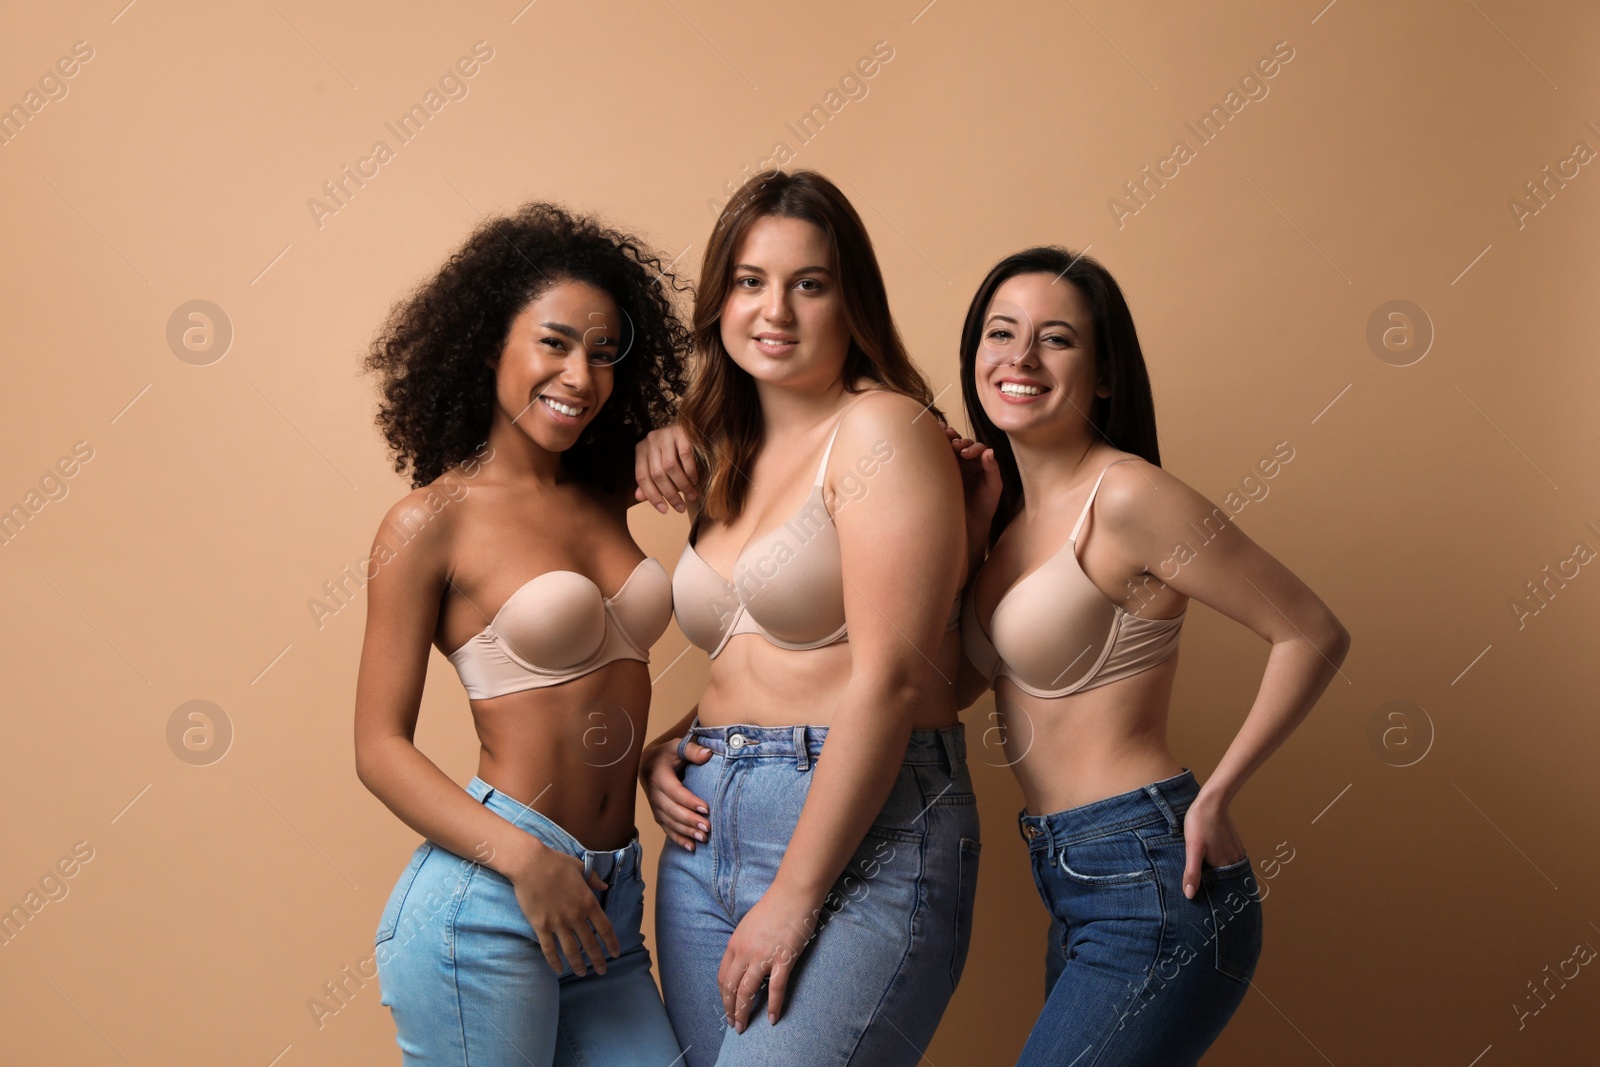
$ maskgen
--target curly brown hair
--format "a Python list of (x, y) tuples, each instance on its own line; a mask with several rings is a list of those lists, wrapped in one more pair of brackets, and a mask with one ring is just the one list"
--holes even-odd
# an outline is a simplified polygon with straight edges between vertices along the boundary
[(659, 255), (636, 236), (607, 227), (600, 220), (545, 202), (530, 202), (508, 216), (488, 216), (435, 274), (395, 305), (364, 359), (364, 368), (379, 375), (382, 398), (376, 420), (394, 456), (394, 468), (416, 488), (427, 485), (456, 464), (474, 455), (487, 440), (495, 399), (497, 361), (515, 317), (547, 289), (560, 282), (582, 281), (609, 293), (623, 315), (622, 358), (615, 366), (613, 392), (571, 449), (563, 454), (564, 465), (575, 477), (611, 492), (633, 484), (634, 447), (648, 432), (671, 423), (688, 384), (685, 367), (693, 339), (675, 310), (673, 296), (690, 289), (664, 265)]

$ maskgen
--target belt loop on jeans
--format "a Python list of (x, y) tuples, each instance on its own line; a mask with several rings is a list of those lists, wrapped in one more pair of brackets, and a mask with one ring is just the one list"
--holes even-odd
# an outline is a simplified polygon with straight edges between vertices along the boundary
[(1144, 788), (1151, 800), (1164, 816), (1169, 826), (1169, 831), (1175, 833), (1181, 828), (1182, 820), (1172, 809), (1156, 784), (1148, 784)]
[(946, 759), (948, 775), (953, 778), (958, 777), (964, 761), (958, 756), (955, 743), (953, 728), (939, 729), (938, 734)]
[(793, 743), (796, 750), (796, 770), (803, 772), (808, 770), (810, 766), (810, 761), (807, 737), (807, 727), (803, 725), (795, 725), (793, 729)]

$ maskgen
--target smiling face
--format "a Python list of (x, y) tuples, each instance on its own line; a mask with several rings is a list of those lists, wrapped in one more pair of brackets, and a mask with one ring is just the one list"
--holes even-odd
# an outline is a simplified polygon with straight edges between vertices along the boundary
[(496, 370), (496, 423), (507, 422), (547, 452), (563, 452), (574, 445), (582, 432), (611, 394), (614, 377), (613, 365), (621, 353), (621, 315), (615, 301), (605, 292), (585, 282), (567, 281), (555, 283), (538, 296), (513, 319)]
[(800, 381), (830, 382), (841, 373), (851, 338), (839, 286), (831, 266), (833, 258), (825, 232), (809, 221), (779, 216), (757, 218), (742, 238), (735, 253), (731, 286), (720, 311), (720, 334), (723, 345), (735, 363), (758, 381), (794, 384)]
[(985, 413), (1000, 431), (1012, 434), (1071, 428), (1074, 433), (1087, 431), (1095, 397), (1110, 396), (1109, 385), (1097, 384), (1093, 317), (1089, 302), (1076, 286), (1043, 273), (1016, 274), (998, 286), (987, 309), (974, 365), (975, 384)]

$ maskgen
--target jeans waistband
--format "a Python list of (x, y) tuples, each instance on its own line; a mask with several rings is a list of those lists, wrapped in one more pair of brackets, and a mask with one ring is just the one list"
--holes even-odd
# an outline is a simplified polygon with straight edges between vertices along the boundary
[(639, 874), (642, 850), (637, 834), (624, 848), (607, 851), (589, 850), (561, 826), (522, 802), (496, 789), (475, 775), (465, 789), (477, 801), (518, 827), (540, 839), (548, 847), (583, 861), (585, 877), (592, 871), (609, 883), (616, 876), (621, 877)]
[(1141, 826), (1164, 823), (1175, 833), (1181, 828), (1183, 815), (1200, 789), (1190, 769), (1185, 768), (1181, 773), (1126, 792), (1066, 810), (1039, 816), (1019, 813), (1019, 829), (1031, 852), (1054, 852), (1072, 843)]
[[(705, 726), (696, 719), (686, 733), (684, 741), (691, 740), (726, 758), (778, 758), (794, 760), (798, 769), (805, 770), (820, 756), (828, 731), (827, 727), (806, 725), (769, 727), (747, 725)], [(965, 764), (966, 756), (964, 724), (957, 724), (947, 728), (916, 730), (911, 732), (902, 765), (942, 765), (954, 774)], [(680, 756), (685, 742), (679, 743)]]

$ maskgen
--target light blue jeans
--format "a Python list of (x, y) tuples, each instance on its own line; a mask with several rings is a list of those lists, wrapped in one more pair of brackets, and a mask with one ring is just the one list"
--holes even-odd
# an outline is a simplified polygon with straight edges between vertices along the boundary
[(795, 829), (827, 731), (819, 727), (696, 726), (688, 737), (714, 753), (705, 764), (684, 766), (684, 783), (709, 806), (709, 840), (691, 852), (669, 842), (660, 859), (657, 902), (657, 932), (666, 1005), (690, 1067), (769, 1064), (796, 1067), (854, 1064), (889, 1067), (919, 1063), (962, 973), (970, 938), (980, 847), (976, 803), (966, 765), (963, 727), (914, 732), (889, 797), (825, 902), (818, 932), (802, 954), (789, 981), (783, 1013), (775, 1026), (758, 1004), (743, 1034), (728, 1028), (717, 982), (718, 967), (737, 924), (770, 887)]
[(425, 841), (417, 847), (389, 897), (375, 937), (382, 1003), (392, 1010), (405, 1067), (516, 1067), (593, 1064), (645, 1067), (671, 1067), (681, 1054), (651, 973), (651, 961), (641, 933), (644, 888), (639, 840), (611, 852), (588, 851), (559, 825), (474, 777), (466, 791), (479, 802), (556, 850), (577, 857), (609, 884), (597, 894), (620, 942), (621, 956), (606, 960), (607, 974), (577, 977), (568, 966), (559, 976), (551, 969), (516, 898), (512, 883), (498, 872)]

